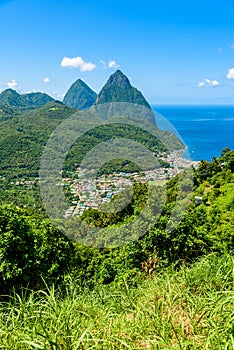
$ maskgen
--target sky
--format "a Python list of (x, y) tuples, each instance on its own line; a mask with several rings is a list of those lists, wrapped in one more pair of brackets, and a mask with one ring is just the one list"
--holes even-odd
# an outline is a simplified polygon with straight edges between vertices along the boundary
[(10, 87), (21, 93), (43, 91), (58, 99), (62, 99), (70, 85), (79, 78), (83, 80), (98, 93), (111, 74), (117, 69), (121, 69), (129, 78), (132, 84), (140, 90), (151, 104), (234, 104), (234, 0), (198, 0), (194, 1), (176, 0), (147, 0), (143, 1), (133, 0), (39, 0), (0, 0), (0, 18), (1, 28), (0, 57), (0, 92)]

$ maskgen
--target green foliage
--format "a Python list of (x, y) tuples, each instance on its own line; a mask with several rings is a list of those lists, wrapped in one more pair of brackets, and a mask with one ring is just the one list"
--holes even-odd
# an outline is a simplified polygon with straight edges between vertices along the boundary
[(24, 294), (20, 295), (13, 295), (9, 303), (0, 303), (0, 342), (3, 349), (16, 350), (43, 349), (132, 349), (173, 349), (177, 350), (202, 349), (223, 349), (232, 350), (234, 344), (233, 340), (234, 304), (233, 281), (233, 259), (229, 256), (210, 255), (195, 263), (189, 268), (185, 266), (176, 273), (170, 268), (150, 279), (139, 281), (137, 287), (129, 286), (126, 280), (122, 279), (123, 285), (115, 284), (108, 286), (102, 285), (92, 291), (80, 288), (74, 281), (69, 280), (57, 291), (52, 287), (44, 291), (32, 292), (27, 299)]
[(72, 243), (64, 236), (47, 220), (40, 220), (32, 216), (28, 216), (27, 212), (12, 205), (5, 205), (0, 207), (0, 276), (1, 294), (8, 293), (11, 289), (18, 290), (22, 287), (27, 287), (37, 289), (44, 285), (43, 279), (49, 284), (53, 283), (57, 284), (62, 278), (71, 265), (71, 261), (74, 251)]
[(40, 164), (40, 158), (44, 147), (50, 135), (59, 124), (64, 119), (73, 113), (75, 111), (58, 102), (52, 102), (39, 109), (22, 113), (18, 116), (0, 123), (0, 146), (1, 150), (0, 161), (0, 174), (10, 179), (27, 178), (31, 179), (37, 177)]
[(8, 89), (3, 91), (0, 95), (0, 104), (7, 107), (15, 108), (20, 110), (24, 110), (36, 108), (40, 107), (54, 100), (53, 98), (48, 95), (44, 93), (39, 92), (33, 93), (23, 94), (21, 95), (14, 90), (10, 89)]
[(3, 105), (0, 105), (0, 122), (13, 118), (13, 117), (18, 115), (19, 113), (19, 111), (15, 108)]
[[(176, 214), (182, 221), (177, 225), (177, 217), (172, 218), (170, 226), (173, 230), (166, 229), (169, 220), (176, 203), (179, 189), (177, 176), (166, 184), (166, 201), (161, 216), (153, 221), (146, 234), (130, 244), (114, 248), (99, 249), (82, 245), (70, 241), (57, 230), (48, 219), (32, 211), (20, 209), (12, 205), (0, 206), (0, 282), (2, 295), (8, 293), (12, 296), (9, 301), (0, 303), (0, 344), (7, 349), (87, 348), (106, 349), (136, 348), (181, 349), (233, 349), (233, 320), (233, 278), (234, 218), (233, 214), (234, 202), (234, 175), (232, 171), (233, 151), (228, 151), (219, 159), (213, 159), (209, 164), (203, 163), (194, 172), (196, 182), (189, 208), (184, 214), (182, 206), (178, 208)], [(135, 184), (132, 201), (122, 212), (106, 213), (95, 210), (86, 211), (83, 215), (83, 219), (88, 224), (100, 227), (114, 226), (116, 230), (136, 217), (144, 207), (148, 199), (148, 188), (146, 184)], [(151, 280), (141, 268), (141, 263), (149, 260), (151, 256), (158, 259)], [(197, 195), (202, 197), (202, 204), (196, 205), (194, 199)], [(161, 186), (155, 192), (160, 199), (164, 190)], [(145, 218), (154, 218), (155, 213), (148, 211)], [(22, 287), (31, 288), (34, 292), (27, 289), (24, 296)], [(187, 186), (185, 174), (182, 188)], [(22, 296), (13, 294), (13, 290), (18, 291)], [(45, 292), (44, 280), (49, 287)], [(43, 291), (35, 292), (42, 287)], [(50, 287), (53, 283), (57, 288)]]
[[(9, 298), (0, 304), (0, 347), (7, 349), (119, 349), (123, 348), (138, 349), (148, 348), (161, 349), (232, 349), (234, 345), (233, 322), (233, 261), (231, 257), (234, 252), (234, 152), (227, 148), (223, 149), (220, 158), (214, 157), (211, 162), (201, 161), (199, 167), (194, 170), (194, 190), (185, 211), (184, 207), (189, 186), (186, 171), (181, 177), (177, 176), (168, 182), (164, 187), (150, 184), (134, 184), (132, 197), (128, 187), (108, 204), (110, 212), (91, 209), (84, 212), (82, 216), (83, 221), (88, 227), (109, 228), (105, 237), (96, 237), (99, 243), (112, 242), (112, 236), (107, 236), (112, 228), (116, 237), (121, 237), (123, 224), (128, 228), (124, 235), (137, 238), (131, 243), (113, 248), (100, 249), (70, 241), (46, 217), (41, 203), (37, 179), (32, 183), (26, 184), (27, 179), (37, 178), (43, 149), (50, 135), (57, 126), (76, 111), (60, 102), (51, 100), (49, 96), (40, 93), (21, 95), (9, 88), (0, 95), (0, 213), (0, 294), (9, 294)], [(158, 155), (168, 152), (158, 136), (165, 136), (172, 149), (181, 149), (182, 144), (176, 137), (165, 131), (151, 133), (133, 125), (119, 123), (99, 126), (81, 136), (68, 153), (64, 166), (64, 175), (73, 172), (88, 152), (100, 143), (116, 138), (126, 138), (140, 143)], [(109, 102), (128, 102), (150, 107), (139, 91), (131, 86), (129, 80), (118, 70), (110, 78), (98, 97), (97, 104)], [(88, 108), (94, 101), (97, 95), (79, 80), (69, 90), (64, 102), (77, 107), (77, 97), (81, 108)], [(99, 175), (119, 171), (130, 172), (139, 170), (137, 164), (127, 159), (115, 159), (99, 168)], [(150, 279), (146, 269), (141, 268), (153, 258), (157, 261)], [(144, 218), (138, 225), (131, 225), (144, 208)], [(201, 196), (201, 204), (196, 204), (195, 196)], [(183, 198), (179, 201), (178, 196), (182, 188)], [(126, 149), (126, 153), (132, 160), (134, 156)], [(148, 200), (153, 207), (146, 207)], [(149, 185), (153, 189), (149, 196)], [(122, 210), (115, 210), (119, 204)], [(10, 205), (2, 204), (8, 202), (15, 203)]]
[[(26, 265), (25, 270), (34, 271), (35, 276), (42, 275), (49, 282), (53, 282), (65, 273), (68, 267), (72, 269), (74, 274), (83, 284), (85, 280), (88, 285), (92, 286), (96, 283), (108, 283), (119, 280), (123, 274), (140, 271), (140, 264), (151, 256), (156, 256), (159, 260), (160, 266), (164, 268), (172, 264), (178, 267), (185, 262), (191, 262), (199, 256), (208, 254), (214, 251), (224, 253), (233, 251), (233, 206), (234, 200), (233, 195), (234, 177), (229, 168), (229, 158), (225, 158), (227, 166), (217, 167), (217, 172), (212, 171), (205, 182), (197, 181), (202, 184), (195, 189), (194, 195), (202, 196), (203, 203), (197, 206), (192, 199), (188, 210), (184, 214), (183, 207), (177, 210), (176, 215), (181, 218), (181, 222), (177, 225), (177, 217), (171, 218), (171, 213), (177, 201), (178, 189), (176, 177), (167, 184), (167, 195), (161, 216), (157, 217), (157, 210), (161, 207), (156, 204), (155, 213), (151, 210), (146, 211), (145, 218), (149, 218), (153, 222), (148, 230), (143, 234), (141, 226), (134, 228), (137, 241), (131, 244), (113, 249), (98, 249), (80, 246), (76, 243), (70, 245), (68, 251), (64, 247), (68, 244), (64, 237), (45, 219), (41, 220), (43, 213), (39, 219), (35, 218), (35, 214), (17, 212), (13, 215), (20, 220), (25, 216), (24, 221), (26, 226), (22, 226), (29, 237), (29, 244), (32, 244), (35, 250), (31, 249), (33, 257), (29, 259), (28, 264), (32, 263), (35, 269), (34, 259), (38, 259), (38, 267), (35, 271)], [(85, 211), (82, 218), (89, 226), (106, 227), (115, 227), (115, 234), (121, 231), (121, 226), (129, 223), (140, 214), (148, 199), (148, 188), (146, 184), (135, 184), (132, 198), (130, 202), (123, 210), (104, 212), (93, 209)], [(8, 266), (10, 272), (12, 267), (12, 280), (8, 285), (7, 289), (14, 284), (19, 285), (18, 277), (24, 268)], [(156, 186), (154, 202), (157, 203), (157, 198), (161, 198), (164, 189)], [(118, 200), (124, 203), (128, 202), (129, 195), (126, 189)], [(4, 234), (9, 230), (2, 225), (3, 248), (8, 250)], [(22, 257), (25, 253), (23, 245), (18, 244), (19, 254), (22, 250)], [(167, 229), (168, 219), (171, 219), (171, 230)], [(111, 205), (115, 207), (117, 198), (113, 198)], [(26, 273), (24, 284), (31, 279)], [(58, 253), (60, 248), (55, 245), (61, 243), (62, 251)], [(35, 240), (40, 243), (40, 247), (34, 245)], [(196, 176), (198, 177), (201, 170), (198, 168)], [(11, 232), (17, 232), (14, 225)], [(66, 258), (62, 252), (63, 248), (66, 253)], [(2, 216), (7, 212), (4, 208)], [(52, 245), (48, 242), (52, 238)], [(78, 262), (78, 267), (73, 266)]]
[[(16, 181), (24, 179), (28, 180), (37, 178), (40, 166), (40, 158), (44, 147), (50, 135), (57, 126), (67, 117), (73, 114), (74, 110), (58, 102), (52, 102), (41, 108), (33, 111), (25, 112), (9, 120), (3, 121), (0, 125), (0, 145), (1, 149), (0, 162), (1, 187), (0, 188), (0, 201), (11, 203), (12, 202), (21, 206), (26, 205), (39, 207), (41, 204), (37, 185), (30, 192), (21, 186), (15, 186)], [(80, 163), (87, 152), (100, 143), (110, 140), (112, 138), (121, 137), (135, 141), (142, 144), (153, 152), (158, 153), (167, 151), (162, 143), (158, 138), (147, 131), (135, 126), (117, 124), (113, 124), (95, 128), (78, 139), (68, 153), (63, 168), (64, 174), (75, 170)], [(138, 165), (126, 159), (119, 160), (115, 159), (110, 162), (99, 169), (99, 175), (116, 171), (121, 171), (128, 172), (140, 170)], [(181, 148), (181, 142), (175, 142), (176, 138), (171, 137), (171, 139), (176, 149)], [(168, 140), (170, 140), (170, 135), (168, 135)], [(129, 153), (128, 149), (125, 153)], [(162, 162), (165, 167), (167, 165)], [(3, 177), (6, 180), (2, 181)]]
[[(81, 162), (85, 154), (100, 143), (117, 138), (124, 138), (138, 142), (152, 151), (158, 154), (168, 151), (161, 141), (155, 136), (149, 132), (139, 127), (133, 125), (121, 124), (116, 123), (116, 124), (103, 125), (95, 128), (83, 134), (74, 144), (68, 153), (64, 165), (64, 170), (75, 170), (76, 168)], [(128, 160), (124, 160), (118, 161), (114, 159), (100, 169), (99, 170), (99, 175), (106, 174), (116, 171), (121, 171), (130, 172), (139, 171), (139, 167)], [(126, 152), (129, 158), (134, 158), (134, 152), (132, 155), (127, 147)], [(175, 143), (175, 148), (181, 148), (181, 144), (178, 140), (178, 143)], [(168, 139), (170, 139), (170, 135), (168, 135)], [(125, 166), (129, 163), (128, 167)]]
[(45, 93), (37, 92), (33, 93), (23, 94), (21, 96), (21, 99), (25, 105), (24, 109), (29, 109), (42, 107), (43, 106), (55, 100), (50, 96)]
[[(162, 227), (167, 223), (162, 219), (159, 220), (159, 224), (150, 230), (149, 234), (144, 238), (149, 246), (151, 245), (157, 249), (157, 255), (163, 264), (169, 265), (172, 263), (180, 264), (184, 262), (192, 261), (196, 257), (209, 253), (214, 249), (213, 245), (208, 233), (211, 225), (205, 208), (204, 206), (200, 206), (193, 211), (188, 211), (183, 217), (181, 223), (175, 225), (175, 229), (170, 232), (165, 228)], [(184, 213), (178, 214), (176, 215), (181, 215)]]
[(11, 89), (5, 89), (0, 95), (0, 104), (5, 106), (9, 106), (17, 108), (20, 108), (21, 106), (21, 98), (20, 94), (18, 94), (15, 90)]
[[(205, 181), (195, 189), (194, 195), (202, 196), (202, 204), (196, 206), (194, 198), (191, 202), (188, 210), (184, 214), (183, 207), (177, 209), (176, 216), (171, 217), (172, 211), (175, 207), (177, 200), (178, 193), (177, 178), (172, 179), (167, 185), (167, 196), (163, 211), (160, 217), (156, 219), (144, 236), (139, 238), (136, 245), (131, 244), (124, 247), (120, 247), (110, 251), (106, 250), (104, 255), (99, 255), (100, 258), (99, 263), (103, 261), (111, 259), (112, 263), (112, 279), (118, 279), (122, 272), (131, 269), (139, 269), (141, 262), (153, 255), (159, 259), (161, 266), (168, 266), (172, 264), (179, 266), (186, 262), (191, 262), (199, 256), (206, 255), (212, 252), (232, 253), (234, 246), (233, 206), (234, 200), (234, 176), (228, 168), (217, 168), (216, 174), (212, 168), (212, 174), (206, 178), (210, 181)], [(85, 211), (82, 217), (88, 224), (103, 227), (114, 225), (117, 235), (118, 228), (135, 218), (143, 209), (148, 197), (148, 186), (141, 184), (137, 184), (134, 188), (134, 193), (132, 202), (121, 212), (107, 213), (92, 209)], [(135, 257), (141, 257), (135, 259), (133, 263), (129, 264), (128, 255), (134, 252)], [(93, 276), (98, 276), (99, 270), (93, 266)], [(170, 225), (170, 231), (167, 227), (169, 219), (171, 220)], [(181, 217), (181, 222), (177, 224), (177, 217)], [(160, 197), (159, 187), (156, 192), (158, 197)], [(135, 228), (137, 237), (141, 236), (137, 233), (138, 228)], [(200, 168), (196, 171), (199, 175)], [(153, 214), (149, 212), (151, 218)], [(121, 256), (120, 261), (117, 256)]]

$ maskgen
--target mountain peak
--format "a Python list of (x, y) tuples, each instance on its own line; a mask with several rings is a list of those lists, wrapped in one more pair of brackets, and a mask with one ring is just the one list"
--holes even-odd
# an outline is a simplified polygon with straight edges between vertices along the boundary
[(141, 105), (151, 109), (149, 104), (144, 97), (141, 92), (131, 85), (130, 81), (127, 77), (121, 70), (118, 70), (112, 74), (98, 95), (96, 102), (96, 104), (110, 103), (115, 102), (123, 102)]
[(93, 105), (96, 99), (97, 95), (83, 80), (79, 79), (78, 78), (71, 86), (68, 90), (63, 100), (63, 103), (70, 107), (78, 109), (86, 109)]
[(20, 94), (16, 91), (12, 89), (5, 89), (0, 95), (0, 104), (5, 106), (17, 108), (22, 109), (31, 109), (43, 106), (49, 102), (53, 101), (53, 98), (48, 95), (44, 93), (39, 92), (33, 93), (24, 94)]
[(129, 80), (125, 74), (120, 70), (118, 70), (112, 74), (109, 78), (107, 83), (111, 85), (116, 85), (120, 87), (121, 88), (131, 88), (131, 85)]
[(13, 97), (11, 96), (20, 97), (20, 95), (16, 90), (9, 88), (1, 92), (0, 97), (0, 99), (7, 99)]
[(1, 94), (9, 94), (9, 93), (13, 94), (17, 95), (15, 94), (19, 95), (17, 91), (11, 88), (7, 88), (9, 89), (5, 89), (4, 92), (3, 90)]

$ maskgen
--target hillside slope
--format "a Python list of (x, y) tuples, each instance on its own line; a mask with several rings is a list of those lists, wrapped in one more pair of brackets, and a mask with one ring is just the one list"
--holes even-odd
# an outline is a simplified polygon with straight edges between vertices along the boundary
[(15, 91), (16, 90), (10, 89), (5, 89), (0, 95), (0, 105), (17, 109), (24, 110), (42, 107), (44, 105), (50, 102), (54, 101), (54, 99), (48, 95), (44, 93), (39, 92), (24, 94), (20, 94)]

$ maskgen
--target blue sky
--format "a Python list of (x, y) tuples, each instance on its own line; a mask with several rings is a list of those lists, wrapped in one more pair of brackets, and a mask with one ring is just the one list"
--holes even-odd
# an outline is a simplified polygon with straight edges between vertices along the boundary
[(162, 1), (152, 0), (139, 1), (135, 0), (81, 0), (43, 0), (39, 1), (33, 0), (0, 1), (1, 44), (0, 65), (0, 90), (12, 87), (23, 93), (31, 91), (43, 91), (60, 100), (69, 87), (76, 79), (81, 78), (92, 88), (98, 92), (111, 74), (119, 67), (130, 79), (133, 85), (140, 89), (151, 104), (234, 104), (234, 0), (205, 0), (201, 1), (167, 0)]

